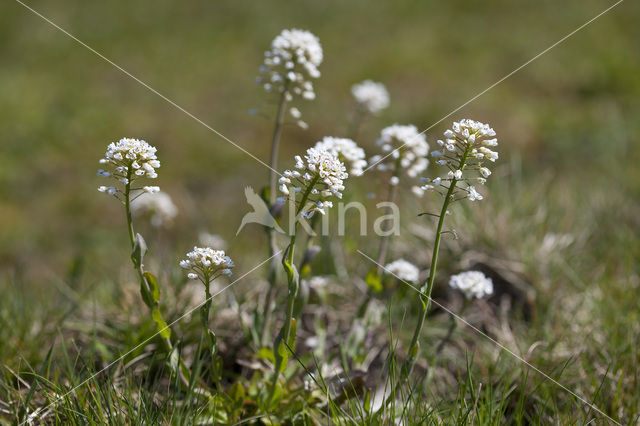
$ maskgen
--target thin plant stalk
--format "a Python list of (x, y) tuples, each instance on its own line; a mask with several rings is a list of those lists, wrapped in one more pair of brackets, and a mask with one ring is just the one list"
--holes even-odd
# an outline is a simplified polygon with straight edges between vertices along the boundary
[[(431, 262), (430, 274), (427, 281), (420, 290), (420, 295), (419, 299), (421, 311), (419, 317), (409, 348), (408, 357), (403, 366), (399, 380), (398, 387), (403, 385), (411, 373), (417, 359), (419, 350), (419, 340), (425, 320), (431, 305), (431, 297), (437, 270), (437, 262), (443, 231), (444, 223), (448, 208), (453, 201), (453, 196), (458, 180), (454, 177), (451, 181), (442, 206), (437, 226)], [(467, 148), (462, 157), (458, 169), (463, 171), (469, 154), (469, 148)]]
[[(271, 306), (276, 283), (278, 265), (278, 261), (275, 255), (277, 251), (277, 247), (276, 234), (273, 228), (266, 228), (269, 247), (269, 253), (270, 258), (268, 275), (267, 277), (269, 285), (265, 299), (262, 316), (262, 327), (260, 339), (260, 344), (265, 346), (272, 312)], [(284, 86), (279, 102), (278, 107), (272, 140), (272, 144), (270, 160), (269, 181), (269, 207), (272, 209), (276, 202), (277, 188), (277, 167), (279, 147), (284, 119), (288, 85), (287, 81)]]
[[(125, 184), (124, 195), (124, 200), (129, 238), (132, 252), (135, 250), (135, 234), (132, 217), (131, 206), (131, 185), (132, 171), (129, 167), (127, 174), (127, 183)], [(138, 275), (141, 287), (141, 295), (145, 301), (149, 298), (144, 296), (151, 294), (151, 289), (145, 277), (141, 258), (139, 262), (133, 261), (133, 265)], [(170, 353), (173, 348), (172, 344), (169, 338), (161, 337), (160, 339), (164, 351)], [(158, 329), (161, 326), (157, 323)], [(166, 323), (161, 319), (162, 323)]]
[(209, 322), (210, 311), (212, 304), (212, 298), (210, 290), (210, 283), (217, 277), (211, 277), (207, 272), (204, 276), (203, 284), (205, 285), (205, 290), (206, 300), (200, 311), (201, 317), (201, 321), (203, 328), (202, 332), (208, 334), (211, 346), (211, 374), (213, 378), (215, 386), (219, 393), (223, 392), (220, 385), (220, 374), (216, 357), (217, 353), (217, 341), (215, 333), (210, 329), (208, 324)]
[[(277, 353), (279, 344), (281, 338), (285, 345), (289, 345), (295, 302), (299, 287), (299, 276), (294, 265), (294, 253), (297, 234), (297, 229), (299, 221), (298, 218), (302, 210), (305, 206), (313, 188), (319, 180), (319, 175), (317, 175), (310, 183), (303, 194), (300, 202), (296, 211), (294, 227), (289, 244), (286, 250), (286, 256), (283, 257), (282, 264), (287, 275), (288, 283), (288, 295), (285, 321), (282, 330), (281, 337), (277, 338), (274, 345), (274, 355)], [(270, 390), (268, 402), (272, 401), (280, 374), (282, 358), (276, 355), (275, 370)]]
[(451, 315), (451, 322), (446, 334), (439, 343), (436, 349), (435, 354), (436, 359), (440, 354), (446, 345), (450, 340), (457, 327), (457, 317), (461, 317), (466, 310), (470, 304), (470, 298), (465, 298), (464, 304), (457, 316), (452, 314)]

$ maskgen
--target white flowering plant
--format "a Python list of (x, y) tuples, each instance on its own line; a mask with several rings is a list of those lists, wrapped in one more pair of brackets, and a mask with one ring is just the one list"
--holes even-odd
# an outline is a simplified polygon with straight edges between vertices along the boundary
[[(323, 60), (323, 51), (319, 39), (309, 31), (298, 29), (286, 29), (273, 39), (269, 50), (264, 53), (264, 62), (260, 67), (260, 76), (256, 78), (256, 82), (262, 85), (267, 92), (274, 92), (278, 94), (278, 104), (273, 132), (271, 140), (271, 150), (269, 168), (269, 186), (264, 197), (273, 213), (277, 216), (276, 209), (279, 147), (288, 104), (299, 98), (311, 101), (316, 97), (312, 81), (320, 77), (319, 67)], [(278, 266), (275, 257), (277, 250), (276, 236), (272, 228), (266, 228), (269, 252), (271, 259), (267, 276), (269, 287), (265, 300), (261, 315), (256, 312), (256, 322), (261, 329), (259, 333), (260, 337), (257, 343), (264, 344), (268, 341), (268, 332), (272, 310), (272, 301), (276, 286), (277, 272)], [(289, 107), (289, 116), (295, 120), (300, 128), (306, 129), (308, 125), (301, 119), (302, 114), (297, 107)]]
[[(146, 194), (158, 195), (159, 187), (155, 186), (145, 186), (139, 182), (143, 179), (154, 179), (158, 176), (156, 170), (161, 165), (156, 155), (157, 149), (143, 140), (127, 138), (123, 138), (116, 142), (109, 144), (104, 157), (98, 162), (110, 170), (100, 169), (98, 175), (105, 178), (117, 180), (114, 186), (100, 186), (98, 190), (113, 196), (119, 200), (124, 206), (131, 251), (131, 260), (139, 279), (141, 298), (150, 310), (151, 318), (156, 325), (157, 335), (161, 343), (161, 348), (168, 354), (173, 351), (173, 345), (171, 341), (171, 330), (163, 318), (160, 309), (160, 288), (157, 278), (151, 273), (145, 270), (143, 262), (147, 249), (147, 245), (144, 239), (140, 234), (135, 232), (132, 216), (132, 203), (136, 197)], [(175, 372), (184, 382), (188, 381), (189, 372), (181, 362), (177, 367), (173, 364)]]
[[(409, 349), (409, 355), (401, 372), (399, 383), (404, 383), (410, 375), (417, 358), (419, 350), (419, 339), (425, 319), (430, 307), (432, 290), (435, 282), (439, 250), (446, 216), (451, 203), (464, 199), (472, 201), (483, 199), (471, 184), (475, 182), (484, 184), (491, 173), (486, 166), (486, 161), (493, 162), (498, 158), (498, 153), (490, 149), (498, 145), (496, 133), (489, 125), (469, 119), (465, 119), (453, 123), (452, 128), (444, 131), (444, 140), (437, 141), (442, 150), (432, 152), (432, 157), (437, 158), (437, 164), (446, 167), (448, 171), (446, 177), (438, 177), (432, 180), (425, 179), (425, 184), (421, 189), (425, 191), (436, 191), (445, 197), (439, 215), (435, 215), (438, 219), (431, 261), (429, 277), (419, 290), (420, 313)], [(472, 284), (477, 294), (490, 292), (490, 281), (479, 277), (478, 272), (470, 275), (459, 276), (451, 281), (460, 288)]]
[(222, 370), (222, 360), (218, 355), (218, 348), (216, 335), (209, 325), (210, 312), (212, 304), (211, 284), (216, 279), (222, 276), (230, 276), (235, 265), (229, 256), (227, 256), (224, 250), (216, 250), (209, 247), (196, 247), (186, 254), (186, 259), (180, 261), (179, 266), (186, 270), (189, 279), (198, 280), (202, 283), (205, 289), (205, 301), (200, 310), (200, 316), (203, 333), (207, 334), (209, 338), (211, 361), (211, 375), (218, 391), (222, 391), (220, 383)]
[(378, 114), (384, 109), (388, 108), (390, 102), (389, 98), (389, 94), (384, 84), (368, 79), (356, 84), (351, 87), (351, 92), (356, 102), (358, 109), (364, 112), (372, 114)]
[(281, 370), (287, 367), (289, 349), (295, 347), (295, 328), (294, 307), (300, 284), (299, 273), (294, 263), (294, 255), (298, 225), (301, 219), (310, 219), (317, 213), (323, 214), (334, 204), (326, 198), (333, 197), (342, 198), (342, 192), (345, 188), (344, 181), (348, 176), (345, 165), (341, 162), (336, 154), (323, 149), (309, 148), (304, 157), (295, 156), (295, 169), (285, 171), (280, 179), (280, 190), (284, 195), (283, 201), (288, 200), (295, 205), (295, 215), (293, 227), (289, 243), (282, 259), (282, 264), (288, 280), (288, 292), (285, 322), (280, 333), (274, 343), (275, 371), (269, 394), (269, 402), (273, 399)]

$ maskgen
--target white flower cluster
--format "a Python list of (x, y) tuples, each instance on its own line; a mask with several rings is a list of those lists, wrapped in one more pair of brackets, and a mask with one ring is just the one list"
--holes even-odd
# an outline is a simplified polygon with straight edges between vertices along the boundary
[(403, 259), (399, 259), (390, 263), (385, 266), (385, 270), (389, 273), (402, 280), (409, 282), (414, 283), (418, 282), (419, 278), (419, 270), (416, 266), (409, 262)]
[(486, 277), (481, 271), (468, 271), (455, 275), (451, 276), (449, 283), (450, 288), (461, 290), (467, 299), (484, 297), (493, 293), (493, 284), (491, 279)]
[(323, 52), (318, 38), (308, 31), (296, 29), (284, 30), (272, 41), (270, 50), (265, 52), (264, 64), (260, 68), (261, 76), (256, 79), (258, 83), (262, 83), (266, 91), (270, 92), (275, 90), (280, 93), (285, 92), (285, 98), (289, 101), (293, 99), (293, 95), (300, 96), (305, 99), (311, 100), (315, 99), (315, 93), (310, 79), (320, 77), (318, 67), (323, 59)]
[[(153, 179), (157, 177), (156, 168), (160, 168), (160, 163), (156, 156), (156, 148), (152, 146), (143, 140), (124, 138), (115, 143), (110, 143), (104, 157), (98, 163), (113, 167), (112, 171), (100, 169), (97, 174), (102, 177), (113, 178), (126, 185), (131, 183), (135, 179), (144, 177)], [(97, 190), (116, 196), (119, 190), (114, 186), (100, 186)], [(158, 186), (145, 186), (141, 188), (144, 192), (153, 193), (159, 192)]]
[[(305, 204), (298, 207), (303, 218), (311, 218), (315, 212), (325, 214), (325, 209), (333, 206), (332, 201), (326, 201), (325, 198), (333, 195), (341, 199), (344, 188), (344, 181), (348, 176), (346, 168), (336, 155), (326, 150), (309, 147), (303, 160), (300, 156), (295, 156), (296, 170), (286, 170), (279, 180), (280, 191), (294, 201)], [(287, 197), (282, 197), (277, 201), (284, 202)]]
[(352, 139), (332, 137), (326, 136), (313, 147), (317, 150), (325, 150), (337, 156), (342, 161), (349, 164), (350, 168), (349, 173), (355, 176), (359, 176), (363, 173), (363, 169), (367, 166), (366, 156), (364, 150), (357, 145)]
[(188, 271), (188, 277), (191, 279), (199, 279), (203, 282), (207, 283), (221, 275), (231, 275), (231, 269), (235, 266), (230, 257), (225, 254), (224, 250), (215, 250), (209, 247), (199, 248), (201, 247), (194, 247), (193, 251), (186, 254), (187, 259), (180, 261), (180, 266)]
[(398, 167), (405, 169), (408, 177), (416, 177), (426, 169), (429, 163), (427, 157), (429, 150), (425, 135), (419, 132), (417, 128), (413, 125), (395, 125), (384, 128), (376, 144), (380, 146), (384, 154), (375, 156), (370, 159), (370, 164), (376, 164), (377, 170), (392, 170), (394, 174), (391, 179), (391, 184), (394, 185), (398, 183), (398, 176), (395, 174)]
[(155, 193), (142, 192), (133, 199), (131, 205), (131, 212), (135, 215), (149, 214), (152, 226), (159, 227), (170, 225), (173, 220), (178, 214), (178, 209), (168, 194), (162, 191)]
[(376, 114), (389, 106), (389, 94), (384, 84), (370, 80), (366, 80), (360, 83), (355, 84), (351, 87), (351, 91), (360, 109), (369, 113)]
[[(437, 158), (436, 164), (446, 166), (449, 170), (446, 177), (439, 177), (432, 180), (424, 179), (425, 185), (413, 191), (418, 195), (422, 195), (422, 191), (434, 190), (439, 192), (448, 191), (454, 185), (452, 195), (458, 191), (463, 191), (468, 199), (472, 201), (484, 199), (471, 183), (484, 184), (492, 171), (484, 165), (486, 161), (493, 162), (498, 158), (498, 153), (490, 149), (498, 145), (495, 132), (489, 125), (469, 119), (464, 119), (459, 122), (454, 122), (452, 128), (444, 132), (445, 139), (436, 141), (441, 149), (431, 153), (432, 157)], [(466, 171), (476, 171), (475, 176), (466, 176)], [(465, 186), (457, 186), (461, 182), (465, 182)]]

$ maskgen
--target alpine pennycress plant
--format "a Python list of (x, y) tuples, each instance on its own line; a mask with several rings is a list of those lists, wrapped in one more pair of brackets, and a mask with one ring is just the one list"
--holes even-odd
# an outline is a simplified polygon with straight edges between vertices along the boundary
[[(200, 309), (200, 341), (189, 369), (179, 354), (185, 349), (173, 344), (180, 339), (173, 336), (160, 310), (160, 286), (155, 276), (146, 270), (143, 262), (147, 247), (144, 238), (135, 232), (132, 211), (138, 210), (150, 213), (155, 228), (175, 221), (177, 210), (170, 197), (155, 186), (148, 186), (147, 181), (156, 178), (160, 162), (156, 156), (156, 148), (142, 140), (125, 138), (108, 146), (98, 175), (112, 181), (110, 185), (101, 186), (97, 189), (119, 200), (124, 208), (132, 262), (140, 283), (140, 294), (155, 324), (160, 350), (171, 359), (172, 372), (180, 377), (184, 391), (193, 390), (197, 382), (199, 394), (225, 413), (221, 420), (240, 419), (245, 412), (254, 415), (274, 413), (287, 397), (295, 400), (297, 393), (291, 391), (295, 377), (288, 373), (289, 360), (296, 350), (297, 321), (303, 312), (310, 290), (323, 293), (329, 279), (312, 274), (310, 262), (321, 248), (311, 245), (312, 235), (308, 236), (297, 268), (295, 255), (300, 239), (300, 222), (310, 220), (312, 230), (318, 217), (329, 214), (335, 198), (341, 199), (348, 175), (359, 176), (367, 172), (367, 163), (384, 182), (386, 193), (383, 200), (393, 203), (399, 198), (401, 188), (422, 198), (426, 192), (436, 192), (443, 197), (434, 240), (428, 278), (419, 289), (420, 269), (416, 265), (395, 254), (388, 234), (378, 240), (377, 266), (370, 269), (365, 279), (368, 289), (349, 333), (347, 348), (340, 353), (342, 366), (357, 362), (366, 344), (363, 333), (367, 325), (381, 321), (380, 307), (370, 307), (379, 313), (365, 316), (371, 302), (382, 289), (384, 278), (392, 276), (418, 290), (420, 314), (395, 388), (405, 386), (420, 354), (420, 336), (427, 317), (436, 276), (439, 251), (448, 209), (453, 202), (465, 199), (475, 201), (484, 199), (475, 187), (484, 184), (491, 173), (488, 165), (498, 159), (496, 132), (486, 124), (466, 119), (454, 123), (437, 142), (439, 149), (430, 153), (426, 137), (416, 126), (395, 124), (384, 128), (375, 144), (379, 152), (367, 161), (366, 151), (352, 139), (326, 136), (293, 160), (296, 165), (277, 178), (279, 147), (287, 106), (300, 99), (313, 100), (316, 95), (311, 81), (321, 76), (318, 68), (323, 59), (323, 51), (317, 37), (305, 30), (284, 30), (274, 39), (264, 58), (258, 81), (267, 92), (276, 94), (277, 109), (271, 143), (271, 169), (263, 197), (276, 221), (285, 203), (293, 207), (294, 221), (288, 243), (280, 259), (277, 238), (272, 228), (267, 229), (269, 254), (272, 258), (268, 274), (268, 287), (263, 301), (256, 301), (251, 332), (247, 333), (246, 344), (258, 351), (257, 357), (271, 361), (268, 374), (255, 374), (251, 381), (260, 391), (251, 410), (238, 402), (247, 398), (242, 378), (224, 370), (220, 344), (211, 326), (213, 305), (212, 286), (215, 280), (231, 274), (234, 263), (223, 249), (220, 237), (207, 235), (206, 241), (217, 247), (194, 247), (179, 264), (186, 272), (189, 279), (198, 281), (204, 286), (204, 301)], [(376, 115), (389, 106), (389, 95), (383, 84), (365, 80), (351, 88), (356, 104), (356, 117), (349, 125), (351, 135), (357, 135), (363, 117)], [(473, 298), (482, 298), (493, 293), (493, 282), (478, 271), (466, 271), (450, 277), (451, 290), (462, 291), (469, 304)], [(269, 348), (265, 347), (269, 337), (272, 312), (280, 312), (284, 323)], [(429, 179), (420, 177), (430, 165), (429, 156), (437, 165), (447, 168), (445, 175)], [(279, 290), (277, 264), (280, 260), (286, 278), (287, 290), (285, 300), (278, 298)], [(300, 126), (306, 128), (297, 107), (291, 106), (288, 113)], [(202, 362), (208, 363), (209, 383), (198, 376)], [(455, 318), (447, 335), (437, 346), (437, 355), (455, 328)], [(386, 398), (377, 415), (396, 397), (392, 394)], [(311, 375), (322, 394), (328, 392), (325, 384), (321, 384)], [(305, 285), (306, 296), (300, 297), (301, 284)], [(133, 207), (139, 196), (143, 202)], [(202, 348), (208, 348), (203, 357)]]

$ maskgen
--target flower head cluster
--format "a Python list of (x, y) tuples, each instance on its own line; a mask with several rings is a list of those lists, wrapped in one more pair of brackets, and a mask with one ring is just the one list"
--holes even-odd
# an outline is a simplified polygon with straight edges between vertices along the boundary
[[(498, 145), (495, 132), (489, 125), (469, 119), (464, 119), (458, 122), (454, 122), (452, 128), (444, 132), (445, 139), (436, 141), (441, 149), (431, 153), (439, 165), (446, 166), (449, 170), (445, 177), (439, 177), (432, 180), (424, 179), (425, 185), (415, 192), (421, 196), (421, 191), (435, 190), (441, 193), (447, 191), (453, 186), (451, 196), (460, 191), (464, 193), (464, 197), (472, 201), (484, 199), (471, 183), (484, 184), (492, 172), (487, 166), (487, 162), (494, 162), (498, 157), (498, 153), (490, 149)], [(475, 173), (469, 176), (470, 171)]]
[(193, 251), (186, 254), (187, 259), (180, 261), (180, 266), (184, 269), (188, 271), (188, 277), (191, 279), (198, 279), (204, 283), (209, 283), (221, 275), (231, 275), (231, 270), (235, 265), (229, 256), (227, 256), (223, 250), (215, 250), (209, 247), (199, 248), (201, 247), (194, 247)]
[(318, 67), (323, 59), (323, 52), (318, 38), (308, 31), (296, 29), (284, 30), (272, 41), (270, 50), (265, 52), (264, 64), (260, 68), (261, 76), (257, 78), (257, 82), (262, 84), (267, 92), (275, 91), (279, 93), (285, 93), (286, 100), (292, 100), (294, 95), (310, 100), (315, 99), (315, 93), (310, 79), (318, 78), (320, 74)]
[(385, 266), (385, 270), (389, 273), (400, 279), (408, 282), (415, 283), (419, 280), (419, 270), (416, 266), (409, 262), (403, 259), (399, 259), (390, 263)]
[[(115, 179), (126, 186), (138, 178), (148, 178), (152, 179), (157, 177), (156, 168), (160, 168), (160, 163), (156, 156), (156, 148), (152, 146), (143, 140), (127, 138), (122, 138), (118, 142), (109, 144), (104, 158), (100, 159), (99, 163), (107, 166), (112, 170), (99, 169), (98, 176)], [(97, 190), (116, 196), (119, 191), (115, 186), (100, 186)], [(158, 186), (145, 186), (141, 188), (137, 188), (149, 193), (154, 193), (159, 191)]]
[[(327, 150), (314, 148), (309, 148), (304, 157), (296, 156), (295, 170), (286, 170), (280, 180), (280, 191), (298, 204), (298, 212), (305, 218), (311, 218), (315, 212), (325, 214), (325, 209), (333, 206), (332, 201), (326, 201), (326, 197), (335, 196), (342, 199), (342, 190), (344, 190), (344, 181), (348, 176), (346, 168), (336, 155)], [(287, 197), (283, 197), (278, 200), (283, 203)]]
[(481, 271), (468, 271), (455, 275), (451, 276), (449, 283), (450, 288), (461, 290), (467, 299), (484, 297), (493, 293), (493, 284), (491, 279), (486, 277)]
[(139, 215), (148, 214), (153, 227), (160, 227), (170, 225), (173, 220), (178, 214), (178, 209), (168, 194), (162, 191), (155, 193), (142, 192), (133, 199), (131, 205), (131, 210), (134, 215)]
[(390, 182), (395, 185), (398, 181), (398, 176), (400, 169), (404, 169), (409, 177), (416, 177), (426, 169), (429, 163), (427, 157), (429, 150), (425, 135), (419, 132), (415, 126), (411, 125), (398, 125), (396, 124), (383, 129), (379, 138), (376, 143), (384, 153), (383, 155), (376, 155), (370, 159), (370, 164), (376, 164), (377, 170), (393, 170), (393, 175)]
[(355, 84), (351, 87), (351, 92), (355, 99), (358, 106), (361, 110), (372, 114), (376, 114), (389, 106), (389, 94), (384, 84), (372, 81), (373, 80), (366, 80), (361, 83)]
[(365, 151), (357, 145), (353, 140), (346, 138), (339, 138), (326, 136), (313, 147), (317, 150), (325, 150), (336, 156), (342, 161), (350, 165), (350, 169), (349, 173), (355, 176), (359, 176), (363, 173), (363, 169), (367, 166)]

